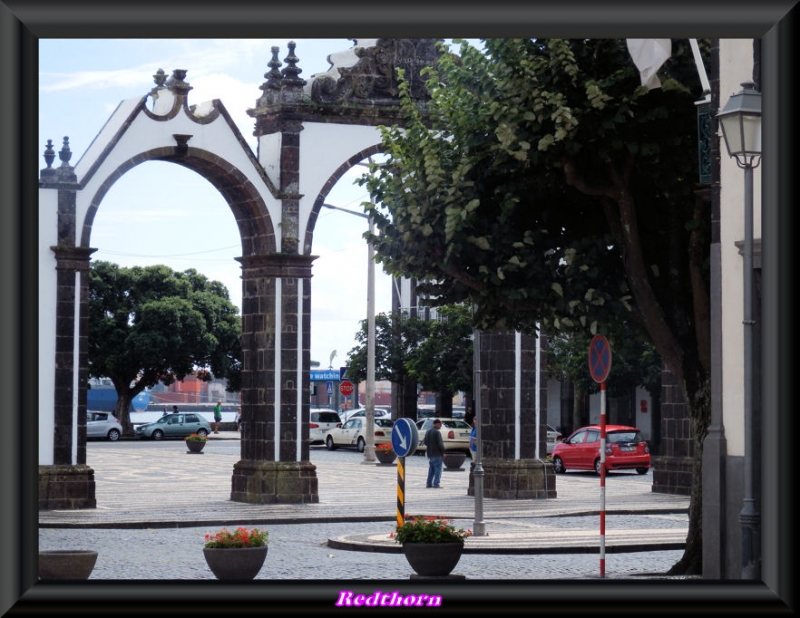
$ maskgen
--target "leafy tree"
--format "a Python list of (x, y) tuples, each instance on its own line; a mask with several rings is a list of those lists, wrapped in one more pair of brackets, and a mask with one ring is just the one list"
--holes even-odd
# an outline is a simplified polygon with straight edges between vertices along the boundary
[[(647, 341), (635, 338), (624, 323), (617, 326), (621, 333), (608, 339), (612, 350), (612, 367), (607, 384), (607, 394), (611, 397), (626, 395), (640, 385), (657, 396), (661, 385), (661, 360), (653, 345)], [(591, 394), (599, 391), (599, 386), (590, 375), (587, 362), (588, 351), (592, 336), (588, 331), (578, 331), (567, 333), (562, 331), (547, 339), (547, 369), (550, 377), (563, 381), (567, 381), (572, 385), (575, 405), (572, 416), (571, 430), (575, 429), (581, 425), (580, 406), (584, 394)]]
[(133, 435), (129, 414), (132, 399), (146, 388), (152, 387), (161, 382), (168, 385), (191, 374), (208, 382), (215, 376), (228, 379), (228, 391), (239, 390), (241, 363), (241, 321), (236, 307), (230, 302), (227, 289), (222, 283), (210, 280), (193, 269), (178, 273), (164, 265), (124, 268), (112, 263), (100, 261), (92, 263), (89, 276), (89, 318), (88, 341), (89, 375), (93, 377), (108, 377), (119, 395), (114, 413), (120, 420), (125, 435)]
[[(410, 378), (407, 366), (408, 359), (427, 334), (427, 325), (425, 321), (415, 316), (410, 316), (404, 312), (394, 312), (390, 314), (382, 313), (375, 316), (375, 379), (388, 381), (399, 386), (400, 399), (399, 409), (393, 412), (399, 416), (415, 418), (416, 410), (416, 401), (404, 401), (405, 385)], [(367, 374), (368, 323), (364, 319), (361, 330), (356, 336), (359, 345), (348, 352), (348, 374), (354, 381), (365, 381)]]
[(701, 96), (701, 86), (687, 41), (673, 40), (673, 53), (660, 72), (661, 88), (647, 91), (622, 39), (487, 39), (481, 51), (462, 43), (459, 56), (444, 54), (436, 71), (429, 71), (430, 102), (417, 108), (405, 83), (401, 90), (405, 114), (403, 127), (383, 127), (383, 146), (388, 158), (360, 181), (369, 188), (373, 203), (364, 204), (382, 233), (371, 238), (384, 271), (418, 280), (420, 292), (442, 304), (465, 303), (476, 306), (475, 323), (479, 328), (534, 332), (539, 322), (547, 332), (570, 331), (578, 325), (596, 334), (621, 320), (647, 335), (681, 387), (691, 414), (694, 444), (694, 467), (686, 551), (671, 573), (699, 573), (702, 567), (701, 486), (702, 445), (710, 418), (709, 272), (710, 214), (705, 203), (695, 195), (697, 136), (695, 102)]
[(427, 336), (414, 351), (406, 364), (409, 374), (424, 390), (437, 392), (439, 401), (439, 414), (444, 417), (452, 416), (452, 397), (459, 391), (471, 392), (473, 380), (472, 374), (473, 358), (471, 310), (463, 305), (450, 305), (439, 308), (436, 318), (427, 322)]
[[(409, 379), (426, 390), (439, 392), (443, 406), (442, 415), (447, 416), (446, 404), (452, 406), (452, 395), (459, 391), (472, 389), (472, 329), (469, 309), (461, 306), (440, 307), (436, 319), (427, 320), (398, 312), (377, 315), (375, 321), (375, 374), (376, 380), (387, 380), (402, 387)], [(366, 368), (368, 335), (366, 321), (362, 321), (362, 327), (356, 338), (360, 345), (350, 351), (348, 357), (348, 373), (355, 381), (364, 381), (367, 375)], [(401, 401), (401, 415), (413, 418)]]

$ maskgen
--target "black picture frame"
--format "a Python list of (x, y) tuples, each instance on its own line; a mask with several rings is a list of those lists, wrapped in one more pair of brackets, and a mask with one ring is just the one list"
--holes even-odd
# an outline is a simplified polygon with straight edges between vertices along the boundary
[(37, 140), (39, 38), (173, 38), (296, 36), (329, 38), (332, 31), (348, 36), (436, 36), (472, 38), (498, 36), (637, 37), (667, 36), (763, 38), (765, 129), (763, 216), (763, 261), (776, 267), (765, 272), (764, 372), (767, 376), (764, 410), (779, 410), (766, 434), (776, 438), (768, 469), (764, 469), (765, 499), (776, 517), (763, 535), (764, 572), (770, 583), (702, 580), (489, 582), (444, 582), (438, 585), (446, 603), (438, 612), (466, 614), (502, 611), (532, 615), (612, 613), (673, 614), (684, 610), (699, 613), (794, 613), (794, 559), (791, 551), (773, 552), (777, 543), (793, 548), (793, 507), (794, 471), (789, 440), (794, 437), (790, 386), (795, 365), (789, 342), (793, 342), (793, 211), (780, 205), (794, 205), (796, 127), (791, 116), (797, 12), (793, 1), (761, 3), (722, 2), (594, 3), (586, 1), (484, 3), (478, 6), (409, 1), (401, 3), (229, 2), (214, 5), (166, 0), (55, 2), (36, 0), (0, 0), (0, 215), (2, 291), (2, 378), (5, 397), (1, 458), (5, 497), (0, 508), (3, 536), (0, 612), (15, 615), (144, 613), (149, 610), (203, 614), (262, 614), (266, 612), (333, 611), (338, 592), (345, 587), (370, 595), (376, 588), (409, 589), (409, 582), (329, 581), (256, 582), (252, 585), (232, 585), (221, 582), (93, 581), (46, 585), (36, 582), (38, 405), (35, 397), (38, 368), (37, 182), (43, 147)]

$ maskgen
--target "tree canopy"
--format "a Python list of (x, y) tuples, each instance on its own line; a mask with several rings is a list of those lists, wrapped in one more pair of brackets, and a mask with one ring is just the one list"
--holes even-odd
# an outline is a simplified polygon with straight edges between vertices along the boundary
[[(434, 318), (429, 320), (407, 315), (401, 312), (383, 313), (376, 316), (375, 373), (376, 380), (386, 380), (402, 386), (408, 379), (424, 390), (439, 393), (443, 408), (440, 413), (446, 416), (450, 411), (444, 408), (452, 400), (452, 396), (459, 391), (472, 391), (472, 332), (470, 310), (462, 306), (448, 306), (439, 308)], [(362, 329), (356, 336), (360, 345), (352, 349), (348, 355), (348, 375), (358, 381), (366, 380), (367, 349), (368, 335), (366, 321), (362, 321)], [(404, 416), (407, 410), (397, 410), (399, 416)]]
[(120, 419), (125, 434), (132, 434), (129, 412), (132, 399), (146, 388), (152, 387), (160, 382), (167, 385), (192, 374), (207, 382), (215, 377), (228, 378), (228, 390), (239, 390), (241, 363), (241, 321), (236, 307), (230, 302), (228, 292), (222, 283), (210, 280), (193, 269), (177, 272), (164, 265), (124, 268), (109, 262), (92, 262), (89, 275), (89, 310), (88, 353), (90, 377), (108, 377), (114, 385), (119, 397), (114, 414)]
[(662, 87), (650, 90), (643, 85), (623, 39), (486, 39), (481, 51), (462, 41), (459, 56), (444, 53), (436, 69), (426, 69), (431, 100), (423, 107), (416, 106), (405, 83), (401, 91), (405, 112), (404, 125), (382, 128), (386, 160), (362, 178), (373, 199), (365, 204), (381, 233), (371, 237), (378, 259), (389, 274), (417, 279), (420, 292), (442, 304), (465, 303), (477, 307), (474, 324), (483, 329), (507, 329), (533, 333), (539, 323), (547, 331), (604, 333), (620, 320), (647, 336), (674, 375), (692, 414), (695, 470), (687, 549), (676, 571), (697, 572), (701, 568), (700, 465), (709, 416), (709, 271), (710, 215), (707, 203), (697, 197), (697, 100), (701, 98), (701, 85), (688, 40), (672, 40), (672, 55), (659, 72)]

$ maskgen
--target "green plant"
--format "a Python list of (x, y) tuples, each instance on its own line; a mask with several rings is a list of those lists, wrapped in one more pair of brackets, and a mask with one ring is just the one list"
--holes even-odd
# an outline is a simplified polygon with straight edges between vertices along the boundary
[(259, 547), (267, 545), (268, 536), (268, 532), (255, 528), (249, 530), (244, 527), (238, 527), (234, 532), (230, 532), (227, 528), (223, 528), (215, 534), (205, 534), (205, 548), (238, 548)]
[(462, 543), (468, 537), (472, 535), (472, 531), (461, 528), (456, 529), (452, 520), (441, 516), (407, 516), (403, 524), (396, 526), (395, 531), (391, 536), (399, 543)]
[(185, 441), (193, 441), (204, 442), (208, 440), (207, 436), (198, 434), (196, 432), (185, 437)]

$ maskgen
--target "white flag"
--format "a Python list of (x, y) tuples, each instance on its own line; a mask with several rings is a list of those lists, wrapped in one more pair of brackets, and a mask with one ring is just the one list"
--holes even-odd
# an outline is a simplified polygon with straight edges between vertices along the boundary
[(641, 83), (651, 90), (662, 86), (656, 74), (660, 68), (671, 55), (671, 39), (627, 39), (627, 47), (635, 65), (640, 70)]

